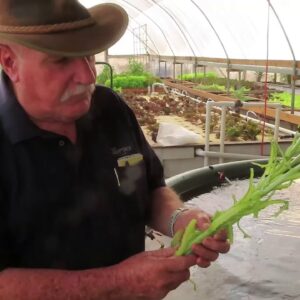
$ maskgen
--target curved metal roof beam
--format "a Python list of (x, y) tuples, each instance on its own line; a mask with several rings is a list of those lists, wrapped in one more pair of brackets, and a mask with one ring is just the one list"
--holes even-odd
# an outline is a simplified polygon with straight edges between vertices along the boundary
[(229, 56), (226, 50), (225, 46), (220, 37), (218, 33), (208, 17), (205, 13), (200, 7), (194, 0), (190, 0), (197, 8), (202, 14), (205, 18), (214, 32), (222, 47), (226, 57), (226, 58), (229, 65)]
[[(297, 74), (297, 69), (296, 71), (297, 65), (296, 58), (294, 52), (294, 51), (289, 39), (284, 27), (277, 13), (270, 0), (267, 0), (268, 3), (278, 21), (279, 24), (282, 30), (287, 42), (291, 52), (293, 59), (293, 72), (294, 78)], [(291, 108), (291, 114), (294, 114), (295, 106), (295, 80), (292, 80), (292, 89)]]
[(275, 9), (271, 3), (271, 2), (272, 1), (268, 0), (267, 1), (275, 16), (278, 21), (279, 24), (283, 32), (290, 49), (292, 56), (294, 61), (296, 61), (296, 58), (294, 53), (293, 48), (288, 37), (284, 27)]
[(161, 27), (151, 18), (147, 15), (140, 9), (135, 6), (128, 1), (126, 0), (119, 0), (124, 2), (128, 5), (132, 7), (138, 11), (147, 18), (154, 24), (155, 24), (160, 31), (164, 37), (165, 41), (166, 39), (167, 44), (173, 55), (174, 57), (175, 55), (175, 54), (172, 48), (170, 43)]
[(194, 51), (192, 46), (191, 46), (190, 42), (187, 37), (185, 33), (182, 29), (180, 25), (177, 21), (175, 17), (164, 7), (160, 4), (154, 0), (150, 0), (155, 4), (167, 14), (174, 22), (182, 34), (188, 45), (190, 49), (194, 56), (195, 58), (196, 56), (196, 55)]
[[(152, 37), (148, 36), (149, 39), (153, 45), (155, 49), (154, 51), (151, 47), (150, 47), (144, 42), (135, 34), (134, 34), (133, 29), (129, 29), (130, 32), (138, 38), (146, 47), (147, 48), (151, 50), (151, 51), (159, 56), (160, 56), (158, 48), (157, 48), (155, 43), (154, 42), (151, 38)], [(135, 19), (129, 16), (130, 18), (130, 20), (131, 18), (133, 22), (137, 23), (138, 26), (142, 26), (135, 20), (133, 20)]]
[(230, 70), (229, 72), (230, 66), (230, 61), (229, 56), (226, 50), (225, 46), (222, 41), (218, 33), (208, 17), (205, 13), (200, 7), (194, 0), (191, 0), (191, 1), (197, 8), (202, 14), (204, 16), (208, 23), (211, 27), (218, 39), (224, 51), (226, 57), (227, 63), (227, 79), (226, 88), (227, 94), (229, 94), (230, 88)]

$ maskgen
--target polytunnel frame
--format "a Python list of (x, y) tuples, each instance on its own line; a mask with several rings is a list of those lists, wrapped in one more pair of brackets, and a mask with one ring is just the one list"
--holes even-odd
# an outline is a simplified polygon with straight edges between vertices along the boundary
[(295, 90), (297, 71), (297, 63), (293, 48), (291, 44), (285, 29), (282, 23), (280, 18), (271, 2), (271, 0), (267, 0), (268, 3), (270, 8), (271, 8), (280, 26), (287, 41), (289, 48), (290, 48), (293, 59), (293, 74), (291, 84), (292, 91), (291, 106), (291, 114), (294, 114), (295, 106)]
[[(200, 6), (193, 1), (195, 0), (190, 0), (197, 8), (202, 14), (204, 16), (208, 23), (211, 27), (220, 43), (222, 47), (226, 57), (227, 61), (227, 79), (226, 88), (227, 94), (229, 94), (230, 86), (230, 61), (228, 53), (224, 44), (219, 35), (217, 31), (210, 20), (205, 12), (200, 7)], [(195, 78), (196, 76), (196, 71), (195, 73)]]
[[(151, 0), (151, 2), (162, 10), (172, 19), (183, 36), (195, 58), (195, 78), (196, 76), (196, 70), (198, 65), (197, 61), (197, 57), (193, 48), (183, 29), (181, 27), (174, 16), (164, 7), (158, 3), (154, 0)], [(222, 41), (219, 35), (207, 16), (201, 8), (192, 0), (190, 0), (198, 9), (204, 16), (213, 30), (217, 37), (221, 45), (224, 50), (227, 60), (227, 93), (229, 93), (230, 85), (229, 77), (231, 76), (229, 75), (230, 69), (230, 60), (228, 54)], [(140, 9), (126, 0), (119, 0), (124, 2), (138, 11), (147, 18), (153, 23), (157, 26), (163, 35), (173, 55), (173, 77), (175, 77), (175, 73), (176, 57), (175, 53), (172, 48), (162, 28), (151, 18), (147, 15)], [(165, 69), (166, 67), (166, 61), (161, 61), (159, 58), (159, 69), (160, 67), (160, 62), (164, 62), (165, 64)], [(157, 51), (159, 56), (160, 56), (159, 52), (157, 48), (153, 42), (152, 42), (154, 45)], [(181, 78), (182, 76), (182, 63), (180, 63), (181, 67)], [(132, 34), (134, 33), (130, 30)], [(190, 36), (191, 40), (193, 39)]]
[[(163, 36), (165, 40), (173, 55), (174, 57), (175, 55), (175, 53), (172, 47), (163, 30), (158, 23), (149, 16), (146, 14), (140, 9), (126, 0), (120, 0), (118, 1), (124, 2), (128, 5), (132, 7), (143, 15), (147, 18), (159, 29)], [(159, 56), (161, 55), (158, 52)]]
[[(166, 8), (158, 3), (154, 0), (151, 0), (151, 1), (168, 15), (176, 25), (190, 49), (195, 59), (195, 65), (196, 63), (196, 54), (187, 36), (177, 20)], [(176, 56), (174, 56), (173, 69), (173, 77), (175, 77), (175, 66), (176, 64), (180, 64), (181, 68), (181, 80), (182, 78), (182, 65), (184, 64), (176, 62)], [(189, 36), (191, 40), (193, 39), (191, 38), (193, 37)]]
[[(159, 55), (159, 51), (156, 45), (153, 40), (152, 40), (150, 36), (149, 39), (153, 45), (155, 49), (154, 51), (150, 46), (140, 39), (138, 35), (134, 33), (134, 29), (130, 29), (128, 25), (128, 29), (132, 34), (132, 35), (139, 39), (141, 43), (142, 43), (149, 49), (154, 53), (157, 53), (155, 54)], [(130, 19), (131, 19), (139, 25), (137, 26), (142, 26), (139, 23), (130, 16), (129, 15)]]
[[(227, 76), (227, 93), (229, 92), (230, 78), (230, 72), (232, 65), (236, 65), (236, 69), (243, 70), (254, 70), (261, 69), (258, 64), (253, 65), (245, 66), (238, 64), (232, 64), (232, 60), (229, 56), (225, 46), (217, 31), (213, 25), (211, 21), (203, 10), (196, 4), (194, 0), (190, 0), (197, 8), (202, 14), (205, 18), (215, 34), (221, 45), (224, 51), (226, 58), (226, 62), (227, 66), (226, 70)], [(268, 4), (269, 8), (271, 8), (280, 26), (285, 37), (291, 52), (293, 58), (292, 71), (291, 73), (286, 73), (292, 75), (291, 86), (291, 114), (294, 114), (295, 110), (295, 96), (296, 78), (298, 73), (297, 68), (297, 61), (291, 44), (285, 29), (275, 9), (270, 0), (266, 0)], [(158, 23), (140, 9), (126, 0), (119, 0), (124, 2), (128, 5), (132, 7), (143, 15), (147, 18), (159, 29), (163, 36), (167, 44), (173, 55), (173, 77), (175, 78), (176, 55), (164, 31)], [(173, 20), (185, 39), (192, 52), (194, 56), (195, 64), (195, 77), (197, 73), (197, 66), (205, 67), (210, 64), (198, 64), (198, 58), (195, 53), (193, 48), (180, 25), (172, 15), (172, 14), (167, 11), (167, 8), (165, 8), (154, 0), (150, 0), (151, 2), (162, 10)], [(159, 62), (159, 70), (160, 68), (160, 63), (164, 61), (166, 69), (166, 60), (161, 59), (162, 56), (158, 52)], [(221, 63), (217, 63), (213, 61), (213, 57), (211, 61), (207, 60), (209, 62), (213, 65), (221, 67)], [(154, 52), (155, 52), (148, 45), (146, 46)], [(182, 63), (180, 63), (181, 67), (181, 74), (182, 72)], [(268, 63), (268, 59), (267, 57), (266, 63)], [(275, 70), (274, 73), (278, 73)], [(155, 45), (153, 41), (151, 42)], [(156, 46), (154, 47), (158, 50)]]
[[(153, 23), (159, 30), (163, 36), (167, 44), (173, 55), (173, 57), (176, 57), (173, 48), (172, 48), (170, 43), (164, 32), (164, 31), (158, 23), (149, 16), (146, 14), (140, 9), (128, 1), (126, 0), (120, 0), (122, 3), (122, 1), (124, 2), (131, 7), (132, 7), (139, 12)], [(160, 63), (163, 62), (165, 63), (165, 70), (166, 68), (166, 61), (161, 60), (160, 57), (161, 57), (159, 52), (158, 51), (159, 63), (159, 74), (160, 72)], [(166, 71), (165, 72), (166, 74)]]
[[(226, 50), (225, 46), (215, 28), (210, 20), (204, 11), (192, 0), (190, 0), (197, 8), (203, 15), (214, 32), (222, 47), (226, 56), (227, 64), (226, 72), (227, 76), (227, 81), (226, 86), (227, 94), (229, 93), (230, 85), (230, 59), (227, 51)], [(195, 66), (194, 64), (195, 72), (195, 78), (197, 73), (197, 67), (199, 66), (203, 67), (203, 65), (198, 65), (197, 57), (194, 50), (185, 33), (176, 19), (168, 10), (154, 0), (150, 0), (154, 5), (158, 7), (162, 10), (172, 19), (183, 36), (195, 58)], [(126, 0), (119, 0), (124, 2), (138, 11), (147, 18), (153, 23), (157, 26), (163, 35), (173, 55), (173, 76), (175, 79), (175, 73), (176, 57), (175, 53), (170, 44), (163, 30), (160, 25), (147, 15), (140, 9)], [(166, 62), (164, 59), (163, 61), (159, 59), (159, 70), (160, 68), (160, 63), (163, 62), (165, 63), (165, 70), (166, 68)], [(182, 77), (182, 64), (184, 63), (179, 63), (181, 67), (181, 79)], [(157, 50), (159, 58), (160, 56), (158, 49), (155, 47)]]

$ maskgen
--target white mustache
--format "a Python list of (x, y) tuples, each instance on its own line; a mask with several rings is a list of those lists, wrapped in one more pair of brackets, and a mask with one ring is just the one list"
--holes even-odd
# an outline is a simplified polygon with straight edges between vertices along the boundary
[(85, 85), (79, 84), (74, 87), (76, 88), (69, 89), (65, 91), (60, 100), (60, 102), (64, 102), (68, 101), (71, 97), (82, 94), (86, 93), (90, 93), (91, 96), (95, 89), (95, 84)]

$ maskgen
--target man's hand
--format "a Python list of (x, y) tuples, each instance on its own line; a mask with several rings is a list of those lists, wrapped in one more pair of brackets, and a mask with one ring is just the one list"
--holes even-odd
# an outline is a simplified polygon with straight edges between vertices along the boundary
[[(193, 255), (178, 257), (175, 256), (175, 249), (170, 248), (153, 251), (142, 252), (127, 259), (115, 266), (117, 273), (117, 277), (122, 283), (120, 287), (122, 289), (129, 293), (128, 299), (133, 300), (154, 300), (163, 299), (171, 290), (175, 289), (183, 282), (189, 279), (190, 275), (189, 271), (189, 267), (195, 265), (197, 257)], [(120, 299), (125, 299), (124, 297), (120, 297)]]
[[(197, 257), (197, 261), (196, 262), (199, 267), (206, 268), (214, 261), (219, 257), (219, 253), (227, 253), (231, 247), (227, 241), (227, 236), (226, 231), (223, 230), (211, 237), (206, 238), (201, 244), (194, 245), (192, 248), (193, 252)], [(197, 225), (200, 230), (204, 230), (208, 228), (210, 224), (210, 216), (206, 213), (198, 209), (192, 209), (182, 213), (175, 223), (175, 232), (186, 227), (192, 218), (197, 220)]]

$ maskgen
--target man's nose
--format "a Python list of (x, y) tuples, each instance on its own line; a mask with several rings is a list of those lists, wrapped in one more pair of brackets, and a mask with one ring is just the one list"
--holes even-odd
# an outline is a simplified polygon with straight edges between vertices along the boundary
[(76, 58), (75, 61), (74, 68), (75, 66), (74, 75), (74, 79), (76, 83), (85, 84), (94, 84), (96, 80), (96, 72), (94, 59), (93, 59), (86, 57), (79, 57), (81, 58)]

